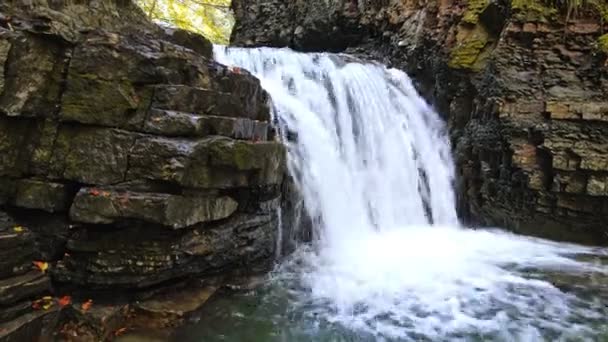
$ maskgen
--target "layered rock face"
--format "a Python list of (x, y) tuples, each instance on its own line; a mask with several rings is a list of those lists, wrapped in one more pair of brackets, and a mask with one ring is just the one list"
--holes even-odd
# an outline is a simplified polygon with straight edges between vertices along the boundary
[(260, 45), (289, 46), (302, 50), (321, 50), (344, 51), (379, 60), (407, 71), (417, 82), (419, 89), (448, 121), (455, 152), (458, 175), (459, 212), (466, 221), (486, 225), (499, 225), (524, 233), (557, 239), (595, 244), (608, 244), (608, 188), (606, 183), (608, 175), (608, 71), (606, 67), (608, 8), (603, 1), (589, 1), (585, 7), (574, 9), (554, 7), (539, 0), (458, 0), (444, 1), (370, 0), (310, 1), (263, 0), (254, 1), (236, 0), (232, 2), (238, 19), (232, 39), (235, 45), (253, 46)]
[[(19, 324), (54, 312), (31, 304), (46, 295), (59, 296), (73, 290), (106, 291), (119, 298), (192, 278), (214, 277), (237, 272), (251, 273), (266, 269), (274, 255), (277, 218), (285, 161), (283, 146), (275, 140), (269, 121), (268, 97), (255, 78), (242, 70), (231, 70), (211, 60), (211, 44), (202, 38), (182, 31), (165, 31), (147, 21), (130, 1), (93, 1), (79, 5), (48, 5), (34, 1), (34, 5), (0, 4), (0, 243), (3, 247), (0, 274), (0, 340), (30, 340), (26, 335), (18, 335), (20, 329), (36, 334), (36, 327)], [(41, 269), (32, 268), (35, 260)]]

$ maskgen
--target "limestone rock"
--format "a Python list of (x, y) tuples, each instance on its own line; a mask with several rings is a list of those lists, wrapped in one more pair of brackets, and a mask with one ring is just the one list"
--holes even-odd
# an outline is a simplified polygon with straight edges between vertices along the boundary
[(69, 200), (69, 189), (63, 184), (43, 181), (32, 179), (25, 179), (17, 182), (13, 203), (16, 206), (31, 209), (38, 209), (50, 212), (62, 211), (66, 210)]
[(182, 228), (205, 222), (215, 221), (229, 217), (237, 210), (238, 203), (228, 196), (218, 197), (182, 196), (177, 195), (154, 193), (125, 192), (100, 189), (84, 188), (79, 192), (74, 200), (70, 213), (71, 219), (77, 222), (96, 224), (110, 224), (122, 219), (136, 219), (151, 223), (155, 223), (171, 227), (175, 229)]

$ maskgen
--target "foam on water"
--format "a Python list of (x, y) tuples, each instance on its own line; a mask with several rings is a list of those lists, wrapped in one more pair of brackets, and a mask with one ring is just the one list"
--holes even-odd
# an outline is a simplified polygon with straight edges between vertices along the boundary
[(408, 339), (457, 337), (467, 333), (509, 340), (541, 340), (549, 336), (555, 338), (594, 336), (594, 331), (581, 322), (601, 319), (602, 303), (582, 302), (576, 296), (565, 293), (546, 280), (529, 276), (524, 270), (537, 269), (577, 273), (592, 272), (607, 274), (605, 268), (573, 259), (568, 255), (606, 252), (579, 246), (553, 243), (490, 230), (473, 230), (460, 227), (456, 214), (452, 183), (454, 178), (450, 147), (443, 121), (416, 92), (409, 78), (403, 72), (376, 64), (359, 62), (350, 57), (326, 54), (303, 54), (284, 49), (243, 49), (215, 47), (216, 59), (223, 63), (247, 69), (257, 76), (272, 98), (276, 120), (288, 149), (289, 168), (302, 194), (307, 211), (315, 223), (315, 243), (312, 249), (304, 248), (285, 262), (278, 274), (298, 277), (300, 303), (317, 303), (309, 310), (318, 317), (379, 336)]

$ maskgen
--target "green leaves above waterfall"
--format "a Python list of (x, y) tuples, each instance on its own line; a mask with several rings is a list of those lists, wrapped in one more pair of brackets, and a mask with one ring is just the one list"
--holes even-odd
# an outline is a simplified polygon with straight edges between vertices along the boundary
[(230, 9), (230, 0), (137, 0), (137, 2), (151, 19), (169, 26), (181, 28), (201, 34), (213, 42), (220, 44), (227, 44), (234, 21)]

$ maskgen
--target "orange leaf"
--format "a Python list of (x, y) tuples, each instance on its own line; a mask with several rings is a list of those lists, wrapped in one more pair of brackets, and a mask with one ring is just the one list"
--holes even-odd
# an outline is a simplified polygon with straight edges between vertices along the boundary
[(66, 295), (58, 299), (58, 304), (62, 307), (64, 307), (71, 304), (71, 297)]
[(45, 273), (48, 268), (49, 268), (49, 264), (47, 262), (41, 261), (33, 261), (33, 263), (38, 269), (44, 273)]
[(121, 328), (115, 331), (114, 335), (116, 336), (120, 336), (124, 334), (127, 330), (127, 329), (128, 328), (125, 327)]
[(98, 196), (100, 195), (100, 191), (97, 189), (90, 189), (89, 193), (93, 196)]
[(89, 299), (81, 305), (81, 309), (85, 312), (89, 310), (92, 306), (93, 302), (93, 300)]
[(103, 197), (110, 197), (111, 193), (110, 195), (110, 192), (106, 191), (104, 191), (101, 193)]

